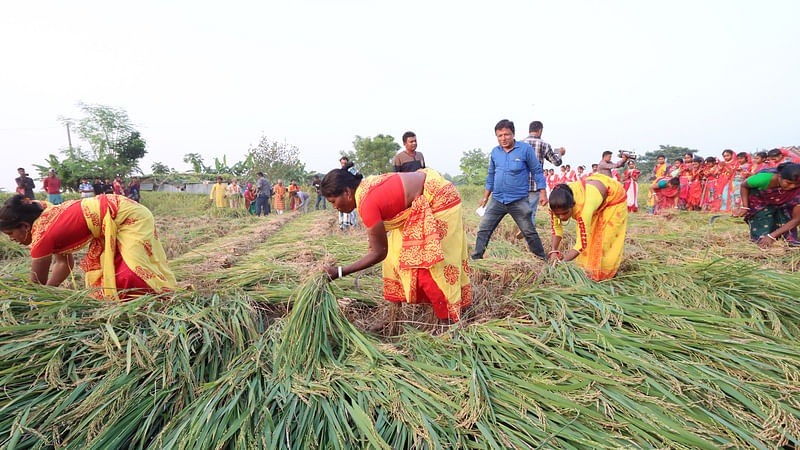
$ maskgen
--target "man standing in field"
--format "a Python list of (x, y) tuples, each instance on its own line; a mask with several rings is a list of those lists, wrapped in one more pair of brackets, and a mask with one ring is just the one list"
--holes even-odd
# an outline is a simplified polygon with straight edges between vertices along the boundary
[(223, 178), (219, 175), (217, 178), (217, 183), (213, 185), (210, 194), (210, 201), (215, 203), (217, 208), (224, 208), (228, 206), (225, 200), (227, 195), (226, 190), (226, 186), (223, 182)]
[(403, 134), (402, 138), (405, 149), (397, 154), (394, 158), (393, 162), (394, 172), (413, 172), (426, 167), (424, 158), (421, 152), (416, 151), (417, 147), (417, 141), (415, 133), (408, 131)]
[[(542, 140), (541, 137), (543, 130), (543, 124), (539, 121), (534, 121), (529, 124), (529, 134), (523, 141), (529, 144), (534, 150), (537, 159), (543, 167), (545, 159), (558, 168), (562, 163), (562, 157), (566, 153), (565, 148), (561, 147), (555, 152), (550, 144)], [(538, 205), (540, 193), (543, 187), (537, 186), (532, 175), (529, 178), (530, 187), (529, 192), (529, 200), (532, 210), (532, 221), (535, 221), (535, 216)]]
[(103, 184), (103, 183), (99, 177), (95, 177), (94, 182), (92, 185), (93, 190), (95, 196), (100, 195), (104, 193)]
[(610, 151), (603, 151), (602, 158), (598, 165), (597, 173), (616, 179), (618, 178), (618, 171), (616, 177), (612, 174), (612, 170), (616, 171), (618, 168), (623, 166), (628, 159), (626, 155), (622, 154), (622, 159), (616, 163), (612, 163), (611, 160), (613, 153)]
[(112, 183), (110, 179), (111, 178), (106, 177), (103, 184), (103, 194), (113, 194), (115, 193), (113, 184)]
[(322, 209), (325, 210), (326, 208), (326, 200), (324, 196), (320, 192), (321, 181), (318, 175), (313, 176), (312, 186), (315, 190), (316, 194), (316, 204), (315, 209), (318, 210), (320, 209), (320, 202), (322, 205)]
[(49, 172), (49, 176), (44, 179), (43, 184), (44, 190), (47, 192), (48, 202), (54, 205), (62, 204), (61, 188), (61, 182), (60, 178), (56, 177), (55, 170), (50, 168)]
[(18, 172), (19, 176), (15, 180), (17, 187), (16, 192), (31, 200), (35, 200), (35, 196), (33, 190), (35, 188), (35, 184), (32, 178), (27, 175), (24, 168), (18, 168)]
[(547, 199), (541, 191), (547, 189), (541, 166), (532, 147), (527, 143), (514, 141), (514, 123), (504, 119), (496, 124), (495, 133), (499, 144), (491, 152), (484, 196), (478, 206), (486, 206), (485, 212), (480, 223), (472, 259), (482, 259), (487, 245), (494, 230), (506, 214), (510, 214), (519, 227), (528, 244), (530, 251), (540, 258), (545, 259), (543, 246), (531, 219), (532, 209), (528, 202), (531, 175), (539, 191), (541, 205), (547, 204)]
[(94, 190), (91, 184), (89, 184), (88, 179), (82, 178), (81, 182), (79, 186), (79, 191), (81, 194), (81, 198), (91, 198), (94, 194)]
[[(545, 159), (558, 168), (562, 163), (561, 156), (565, 155), (565, 150), (563, 146), (554, 151), (550, 144), (542, 140), (543, 124), (539, 121), (534, 121), (529, 124), (529, 134), (523, 141), (530, 145), (534, 150), (537, 159), (543, 167)], [(532, 175), (529, 176), (529, 188), (528, 201), (531, 208), (531, 220), (535, 225), (535, 218), (542, 189), (546, 189), (546, 180), (544, 186), (537, 186)], [(521, 230), (517, 235), (517, 238), (523, 238)]]
[(286, 188), (283, 184), (282, 179), (278, 179), (277, 184), (272, 187), (275, 196), (274, 203), (274, 207), (278, 215), (282, 215), (286, 207), (285, 197), (287, 192)]
[[(339, 224), (340, 230), (345, 230), (351, 227), (355, 227), (357, 224), (357, 212), (355, 208), (351, 213), (347, 213), (339, 212)], [(340, 158), (340, 162), (341, 168), (345, 169), (345, 165), (349, 162), (349, 158), (345, 156)], [(348, 170), (350, 173), (355, 174), (356, 172), (354, 168), (350, 167)]]
[(257, 193), (256, 202), (256, 215), (260, 216), (263, 210), (265, 218), (270, 212), (270, 201), (272, 186), (268, 179), (267, 180), (262, 172), (258, 172), (257, 175), (256, 189)]

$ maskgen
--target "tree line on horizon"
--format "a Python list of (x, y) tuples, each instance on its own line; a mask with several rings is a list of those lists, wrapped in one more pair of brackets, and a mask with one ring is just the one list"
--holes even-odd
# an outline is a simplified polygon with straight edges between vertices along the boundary
[[(136, 174), (145, 175), (137, 163), (147, 152), (146, 141), (135, 127), (124, 109), (96, 104), (81, 103), (77, 104), (82, 115), (79, 119), (60, 117), (62, 123), (74, 129), (79, 139), (88, 144), (88, 151), (79, 145), (61, 149), (62, 159), (51, 153), (42, 165), (34, 164), (40, 177), (45, 178), (50, 167), (55, 169), (66, 190), (77, 191), (81, 178), (112, 178), (117, 174), (126, 177)], [(206, 165), (203, 156), (198, 153), (187, 153), (182, 160), (193, 168), (183, 174), (158, 161), (151, 164), (151, 177), (163, 181), (187, 179), (210, 180), (219, 175), (226, 177), (255, 178), (256, 172), (262, 172), (271, 180), (281, 179), (308, 182), (315, 175), (324, 175), (306, 169), (297, 146), (262, 136), (257, 144), (248, 150), (247, 155), (243, 160), (229, 165), (225, 156), (213, 159), (213, 165)], [(339, 156), (344, 156), (354, 163), (355, 169), (366, 176), (392, 172), (392, 160), (401, 147), (390, 134), (379, 134), (372, 137), (355, 136), (351, 149), (339, 151)], [(455, 176), (445, 173), (444, 177), (458, 185), (484, 185), (488, 170), (489, 154), (478, 147), (462, 152), (459, 163), (461, 173)], [(697, 150), (678, 146), (660, 145), (658, 149), (646, 152), (636, 160), (637, 168), (644, 174), (652, 173), (658, 155), (665, 155), (668, 163), (688, 153), (696, 154)]]

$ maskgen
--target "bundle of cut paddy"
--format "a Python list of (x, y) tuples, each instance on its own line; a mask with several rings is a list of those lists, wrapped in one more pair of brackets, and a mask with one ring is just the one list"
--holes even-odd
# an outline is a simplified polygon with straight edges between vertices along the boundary
[(396, 344), (385, 343), (356, 329), (342, 316), (329, 285), (316, 278), (303, 285), (293, 296), (291, 315), (266, 328), (243, 299), (183, 298), (157, 308), (144, 299), (113, 307), (42, 288), (3, 287), (0, 305), (0, 388), (9, 394), (0, 398), (0, 444), (106, 448), (122, 441), (136, 447), (199, 448), (525, 448), (545, 446), (566, 448), (673, 447), (770, 447), (800, 440), (800, 361), (796, 306), (796, 276), (769, 272), (761, 278), (719, 262), (684, 274), (682, 291), (668, 280), (680, 270), (661, 267), (604, 283), (592, 283), (571, 266), (557, 267), (542, 284), (532, 283), (508, 298), (529, 317), (458, 325), (438, 337), (408, 329)]

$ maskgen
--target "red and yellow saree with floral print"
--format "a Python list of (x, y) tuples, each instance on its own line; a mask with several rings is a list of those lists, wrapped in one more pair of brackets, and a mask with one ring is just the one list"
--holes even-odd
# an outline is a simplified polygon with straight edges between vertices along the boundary
[[(462, 220), (461, 201), (456, 187), (431, 169), (422, 169), (418, 171), (426, 174), (423, 194), (415, 199), (409, 207), (392, 217), (382, 219), (388, 233), (388, 252), (383, 264), (384, 297), (387, 301), (413, 303), (431, 303), (437, 318), (459, 320), (462, 307), (470, 305), (472, 297), (470, 285), (466, 238)], [(399, 174), (386, 174), (365, 179), (356, 191), (356, 204), (360, 215), (364, 206), (372, 201), (384, 201), (377, 197), (387, 192), (378, 192), (372, 199), (370, 195), (380, 190), (381, 185)], [(390, 194), (404, 196), (403, 190)]]
[(89, 249), (79, 265), (86, 275), (85, 280), (87, 289), (93, 289), (92, 295), (98, 298), (114, 299), (130, 297), (147, 293), (158, 293), (173, 290), (177, 281), (168, 265), (165, 253), (158, 239), (152, 214), (146, 207), (123, 196), (113, 195), (100, 195), (95, 197), (71, 201), (55, 206), (47, 205), (39, 218), (34, 222), (30, 249), (32, 258), (39, 258), (51, 255), (72, 253), (89, 244)]

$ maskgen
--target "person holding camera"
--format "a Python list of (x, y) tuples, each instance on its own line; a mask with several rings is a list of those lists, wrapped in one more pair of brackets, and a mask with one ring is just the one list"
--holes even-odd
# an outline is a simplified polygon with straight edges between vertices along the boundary
[(602, 159), (598, 164), (598, 168), (597, 173), (613, 178), (612, 171), (617, 169), (621, 167), (626, 163), (629, 158), (628, 154), (625, 152), (620, 152), (621, 160), (615, 163), (612, 163), (611, 160), (613, 152), (609, 151), (604, 151), (602, 155)]

